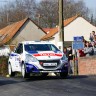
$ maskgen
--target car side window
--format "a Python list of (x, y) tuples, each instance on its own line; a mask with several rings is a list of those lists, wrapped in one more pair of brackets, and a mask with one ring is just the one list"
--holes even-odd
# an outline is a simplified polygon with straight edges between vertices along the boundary
[(49, 46), (52, 51), (58, 51), (58, 49), (53, 45), (51, 45)]
[(56, 51), (56, 47), (55, 49), (51, 44), (51, 49), (52, 51)]
[(18, 44), (20, 45), (16, 48), (15, 53), (16, 53), (20, 54), (23, 53), (23, 45), (22, 44)]

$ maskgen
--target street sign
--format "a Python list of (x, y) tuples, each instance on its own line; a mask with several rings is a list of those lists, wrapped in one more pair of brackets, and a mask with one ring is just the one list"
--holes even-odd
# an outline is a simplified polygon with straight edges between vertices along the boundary
[(77, 37), (73, 37), (73, 41), (82, 41), (83, 40), (82, 36), (75, 36)]
[(72, 49), (76, 49), (74, 50), (79, 49), (83, 49), (84, 47), (84, 43), (80, 41), (76, 41), (72, 42)]

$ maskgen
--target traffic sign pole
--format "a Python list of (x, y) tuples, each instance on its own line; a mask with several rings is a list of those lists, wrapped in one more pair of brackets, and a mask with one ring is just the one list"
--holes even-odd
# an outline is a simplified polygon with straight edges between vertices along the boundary
[(77, 36), (72, 38), (75, 40), (72, 42), (72, 48), (75, 52), (74, 55), (75, 53), (74, 58), (74, 75), (77, 75), (78, 73), (78, 63), (77, 54), (76, 50), (81, 49), (85, 48), (84, 47), (83, 39), (82, 36)]

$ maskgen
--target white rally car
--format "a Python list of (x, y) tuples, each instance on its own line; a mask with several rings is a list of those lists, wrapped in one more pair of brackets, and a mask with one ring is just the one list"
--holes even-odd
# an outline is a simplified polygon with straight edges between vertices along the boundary
[(68, 74), (68, 60), (66, 56), (54, 45), (49, 42), (41, 41), (26, 41), (19, 43), (17, 47), (13, 53), (12, 51), (9, 57), (8, 64), (8, 71), (10, 76), (15, 76), (16, 71), (17, 72), (21, 72), (23, 77), (24, 78), (29, 77), (31, 73), (39, 73), (43, 75), (41, 76), (47, 76), (49, 72), (59, 73), (61, 77), (66, 77)]

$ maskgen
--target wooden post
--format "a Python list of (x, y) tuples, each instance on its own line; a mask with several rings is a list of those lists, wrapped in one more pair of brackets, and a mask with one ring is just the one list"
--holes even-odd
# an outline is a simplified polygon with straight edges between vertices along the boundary
[(63, 52), (64, 44), (64, 30), (63, 17), (63, 0), (59, 0), (59, 41), (62, 42), (62, 48), (61, 48)]

